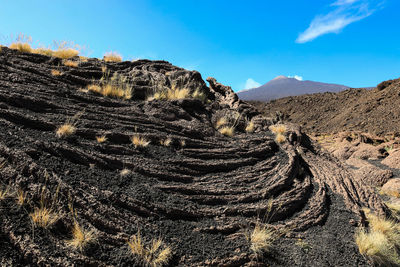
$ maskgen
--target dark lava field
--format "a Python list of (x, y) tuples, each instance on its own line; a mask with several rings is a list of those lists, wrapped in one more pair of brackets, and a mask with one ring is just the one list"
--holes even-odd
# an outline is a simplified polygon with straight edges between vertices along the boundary
[[(250, 105), (241, 101), (231, 89), (208, 77), (208, 86), (198, 72), (185, 70), (164, 61), (105, 62), (98, 59), (84, 59), (76, 57), (69, 60), (78, 62), (77, 67), (65, 66), (60, 58), (22, 52), (1, 47), (0, 59), (0, 189), (7, 193), (0, 199), (0, 265), (5, 266), (370, 266), (369, 261), (360, 254), (354, 240), (354, 234), (358, 226), (365, 225), (364, 206), (379, 214), (389, 213), (376, 193), (344, 165), (317, 145), (295, 125), (287, 124), (283, 142), (276, 141), (275, 134), (269, 130), (274, 121), (265, 117)], [(105, 68), (111, 75), (118, 73), (132, 87), (131, 98), (108, 97), (85, 88), (104, 77)], [(260, 223), (272, 228), (275, 236), (270, 250), (262, 254), (254, 253), (248, 234)], [(191, 97), (175, 100), (147, 99), (160, 90), (167, 90), (174, 87), (185, 88), (192, 94), (197, 91), (205, 95), (205, 99)], [(43, 207), (57, 216), (45, 228), (34, 222), (32, 214)], [(78, 249), (71, 242), (76, 224), (93, 240)], [(234, 128), (233, 136), (221, 134), (217, 125), (220, 118), (226, 118), (225, 124)], [(129, 243), (139, 236), (145, 258), (133, 253)], [(69, 136), (57, 135), (58, 128), (67, 122), (75, 128)], [(131, 141), (135, 138), (146, 140), (145, 145), (136, 145)], [(156, 261), (162, 253), (169, 254), (164, 263)], [(246, 130), (250, 121), (255, 130)]]

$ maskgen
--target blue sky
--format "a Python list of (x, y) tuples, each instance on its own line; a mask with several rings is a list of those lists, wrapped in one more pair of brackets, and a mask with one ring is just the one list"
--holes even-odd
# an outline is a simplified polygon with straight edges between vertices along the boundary
[(88, 47), (87, 52), (89, 56), (101, 58), (106, 51), (118, 51), (127, 60), (141, 58), (162, 59), (185, 68), (198, 70), (205, 80), (210, 75), (237, 91), (247, 87), (265, 83), (278, 75), (295, 76), (301, 79), (343, 84), (354, 87), (373, 86), (384, 80), (398, 78), (400, 71), (400, 22), (398, 14), (400, 7), (400, 0), (289, 0), (284, 1), (252, 0), (245, 1), (205, 0), (200, 1), (156, 0), (113, 1), (91, 0), (80, 1), (2, 0), (0, 4), (0, 37), (3, 44), (9, 42), (11, 34), (23, 33), (32, 37), (34, 41), (49, 45), (54, 40), (68, 40)]

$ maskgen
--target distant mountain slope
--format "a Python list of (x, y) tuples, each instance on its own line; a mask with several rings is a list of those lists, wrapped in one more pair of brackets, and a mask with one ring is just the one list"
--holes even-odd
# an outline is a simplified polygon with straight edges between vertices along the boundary
[(237, 93), (240, 99), (248, 101), (266, 101), (279, 98), (290, 96), (295, 96), (299, 95), (316, 93), (329, 92), (337, 92), (349, 89), (349, 87), (344, 85), (332, 84), (310, 81), (301, 81), (294, 78), (289, 78), (285, 76), (279, 76), (274, 79), (263, 85), (257, 88), (250, 89), (241, 91)]
[(396, 79), (383, 82), (374, 89), (370, 90), (364, 89), (351, 89), (336, 93), (322, 93), (282, 98), (268, 102), (255, 102), (256, 107), (267, 116), (274, 116), (276, 112), (282, 112), (285, 121), (292, 122), (301, 125), (304, 130), (309, 133), (313, 132), (318, 133), (328, 133), (344, 131), (358, 131), (367, 132), (379, 135), (395, 134), (400, 135), (400, 79)]

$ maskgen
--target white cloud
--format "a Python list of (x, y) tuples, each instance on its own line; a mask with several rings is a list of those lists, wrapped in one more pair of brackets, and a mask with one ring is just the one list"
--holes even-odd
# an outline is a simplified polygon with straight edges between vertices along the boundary
[(245, 90), (248, 89), (259, 87), (261, 86), (261, 84), (255, 81), (251, 78), (247, 79), (247, 80), (245, 84), (244, 90), (245, 88)]
[(318, 15), (314, 18), (307, 29), (298, 36), (295, 43), (305, 43), (311, 41), (320, 36), (325, 34), (332, 33), (338, 33), (344, 28), (350, 24), (363, 19), (371, 15), (376, 11), (377, 7), (382, 5), (382, 0), (337, 0), (330, 5), (334, 9), (326, 14)]
[(294, 78), (300, 81), (304, 80), (303, 79), (303, 77), (298, 75), (294, 75), (292, 76), (288, 76), (288, 78)]

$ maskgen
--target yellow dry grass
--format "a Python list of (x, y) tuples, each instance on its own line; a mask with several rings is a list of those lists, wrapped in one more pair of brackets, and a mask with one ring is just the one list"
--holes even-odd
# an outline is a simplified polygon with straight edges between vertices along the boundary
[(203, 102), (205, 102), (207, 98), (206, 94), (200, 90), (198, 89), (196, 89), (192, 94), (192, 96), (193, 98), (201, 100)]
[(180, 140), (179, 143), (182, 148), (186, 146), (186, 141), (184, 140)]
[(52, 50), (48, 48), (37, 48), (33, 50), (33, 53), (43, 55), (49, 56), (49, 57), (53, 56), (53, 50)]
[(30, 216), (34, 225), (34, 226), (38, 227), (47, 228), (54, 224), (55, 223), (61, 218), (61, 214), (60, 213), (47, 208), (43, 206), (39, 208), (35, 208), (33, 213), (30, 213)]
[(56, 130), (56, 133), (57, 137), (62, 138), (67, 137), (73, 135), (76, 131), (76, 127), (70, 123), (66, 123), (62, 125)]
[(9, 192), (9, 188), (8, 187), (4, 189), (1, 189), (0, 192), (0, 201), (3, 200), (8, 196)]
[(286, 138), (283, 134), (279, 133), (276, 135), (275, 141), (278, 143), (284, 143), (286, 140)]
[(78, 61), (68, 60), (66, 60), (62, 63), (66, 66), (71, 67), (78, 67), (79, 63)]
[(396, 221), (380, 217), (373, 214), (368, 210), (366, 208), (364, 211), (369, 222), (370, 229), (367, 231), (363, 228), (358, 229), (355, 235), (355, 240), (361, 254), (370, 258), (375, 264), (385, 266), (400, 266), (400, 256), (397, 249), (400, 247), (400, 225)]
[(132, 144), (136, 147), (134, 148), (141, 147), (145, 147), (149, 145), (150, 144), (150, 140), (149, 142), (145, 137), (141, 137), (140, 135), (136, 134), (132, 136), (131, 139)]
[(251, 133), (254, 132), (254, 128), (255, 128), (254, 122), (251, 121), (247, 123), (245, 130), (247, 133)]
[(20, 52), (31, 53), (32, 53), (33, 50), (30, 44), (29, 43), (15, 42), (16, 43), (12, 43), (9, 47), (9, 48), (20, 51)]
[(222, 117), (218, 119), (215, 125), (216, 130), (217, 129), (221, 127), (222, 126), (226, 125), (228, 122), (226, 118), (227, 117)]
[(120, 62), (122, 61), (122, 57), (119, 53), (115, 52), (108, 52), (104, 54), (103, 59), (104, 61), (109, 62)]
[(61, 71), (57, 70), (53, 70), (55, 69), (51, 70), (51, 75), (56, 76), (61, 76), (63, 73)]
[(109, 72), (105, 72), (100, 80), (87, 86), (87, 90), (98, 93), (104, 96), (120, 98), (127, 99), (131, 99), (132, 95), (133, 86), (128, 82), (126, 77), (115, 72), (111, 78)]
[(256, 255), (261, 255), (269, 251), (272, 247), (273, 243), (276, 238), (276, 234), (275, 234), (274, 230), (268, 227), (264, 224), (257, 222), (254, 229), (250, 234), (248, 237), (249, 240), (251, 245), (250, 248)]
[(75, 49), (71, 48), (60, 48), (59, 50), (53, 51), (52, 56), (57, 57), (63, 59), (67, 59), (75, 57), (79, 55), (79, 51)]
[(173, 87), (173, 88), (167, 90), (159, 91), (161, 92), (157, 92), (151, 97), (147, 99), (149, 100), (176, 100), (188, 98), (190, 96), (189, 91), (189, 89), (184, 88), (180, 89), (176, 88)]
[(218, 131), (222, 134), (226, 136), (232, 137), (233, 136), (235, 132), (235, 128), (232, 126), (223, 126), (225, 127), (221, 127)]
[(170, 259), (172, 255), (172, 251), (170, 247), (165, 245), (161, 239), (155, 239), (151, 240), (150, 245), (145, 245), (139, 232), (136, 235), (132, 236), (128, 243), (131, 253), (141, 260), (145, 265), (154, 267), (158, 267), (166, 265)]
[(107, 137), (104, 135), (100, 136), (96, 136), (96, 139), (98, 143), (103, 143), (107, 141)]
[(166, 139), (161, 139), (160, 142), (160, 144), (167, 147), (171, 145), (172, 141), (172, 139), (170, 138), (164, 138)]
[(120, 176), (123, 177), (129, 175), (131, 172), (129, 169), (125, 168), (120, 171)]
[(87, 230), (80, 226), (78, 222), (74, 220), (74, 224), (72, 230), (72, 239), (66, 241), (68, 246), (81, 251), (89, 244), (94, 242), (97, 239), (93, 230)]
[(20, 189), (17, 191), (17, 195), (16, 197), (17, 203), (19, 206), (23, 206), (25, 204), (27, 196), (27, 193)]
[(268, 128), (275, 134), (283, 134), (285, 133), (287, 129), (286, 130), (286, 126), (282, 125), (272, 125)]

